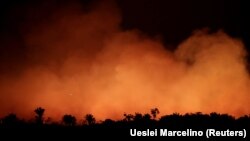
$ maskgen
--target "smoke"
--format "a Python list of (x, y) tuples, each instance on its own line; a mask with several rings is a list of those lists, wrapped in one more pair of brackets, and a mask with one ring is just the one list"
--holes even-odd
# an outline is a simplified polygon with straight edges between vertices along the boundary
[(53, 9), (48, 17), (34, 24), (32, 20), (22, 27), (22, 41), (25, 46), (22, 53), (26, 57), (25, 61), (15, 62), (18, 71), (11, 72), (1, 75), (0, 84), (0, 116), (13, 112), (25, 117), (31, 117), (35, 108), (42, 105), (46, 110), (45, 115), (59, 120), (63, 114), (73, 114), (82, 119), (86, 113), (91, 113), (99, 119), (108, 118), (121, 118), (124, 112), (130, 113), (139, 112), (144, 113), (155, 107), (159, 108), (162, 114), (177, 112), (183, 113), (200, 111), (206, 113), (213, 112), (228, 113), (237, 116), (250, 113), (249, 105), (249, 75), (246, 69), (246, 52), (241, 41), (230, 37), (221, 31), (210, 33), (204, 30), (195, 31), (193, 35), (178, 45), (176, 51), (170, 51), (166, 49), (160, 40), (149, 37), (136, 30), (123, 31), (119, 26), (121, 19), (118, 9), (113, 2), (94, 4), (85, 9), (77, 4), (64, 5)]

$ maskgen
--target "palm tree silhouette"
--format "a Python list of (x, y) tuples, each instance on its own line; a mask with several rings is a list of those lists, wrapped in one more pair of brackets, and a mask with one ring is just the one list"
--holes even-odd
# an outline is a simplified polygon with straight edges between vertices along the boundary
[(72, 126), (76, 125), (76, 118), (74, 116), (66, 114), (66, 115), (63, 116), (62, 120), (64, 124), (68, 126)]
[(45, 111), (46, 110), (41, 107), (39, 107), (34, 110), (34, 111), (36, 114), (36, 118), (35, 116), (36, 120), (36, 123), (39, 124), (43, 124), (43, 116)]
[(93, 115), (91, 114), (87, 114), (85, 117), (86, 122), (88, 125), (92, 125), (95, 124), (96, 121)]

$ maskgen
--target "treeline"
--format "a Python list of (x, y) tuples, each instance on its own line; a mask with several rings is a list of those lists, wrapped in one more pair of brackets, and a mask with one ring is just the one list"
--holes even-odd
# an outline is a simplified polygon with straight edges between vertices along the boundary
[(250, 128), (250, 115), (247, 115), (236, 118), (230, 115), (226, 114), (212, 113), (208, 114), (204, 114), (200, 112), (194, 113), (189, 113), (182, 115), (178, 113), (174, 113), (169, 115), (166, 115), (159, 117), (158, 116), (160, 112), (157, 107), (150, 110), (150, 113), (143, 114), (139, 113), (131, 114), (123, 114), (124, 118), (119, 120), (106, 119), (106, 120), (97, 122), (95, 118), (92, 114), (87, 114), (79, 121), (83, 121), (78, 123), (75, 116), (69, 114), (65, 114), (60, 121), (54, 121), (50, 118), (44, 119), (45, 108), (39, 107), (34, 110), (35, 116), (34, 120), (28, 120), (20, 119), (16, 114), (12, 113), (0, 119), (0, 127), (3, 128), (41, 127), (71, 127), (69, 128), (76, 127), (85, 127), (98, 128), (104, 127), (133, 128), (163, 128), (182, 129), (193, 128), (197, 129), (218, 128)]
[[(86, 137), (97, 138), (105, 139), (103, 137), (113, 138), (114, 137), (120, 137), (115, 139), (121, 139), (121, 137), (131, 137), (130, 130), (135, 129), (139, 131), (154, 130), (163, 129), (181, 131), (190, 130), (195, 130), (202, 131), (205, 133), (206, 129), (227, 130), (237, 131), (241, 131), (245, 129), (247, 132), (250, 131), (250, 115), (247, 115), (237, 118), (227, 114), (212, 113), (208, 114), (204, 114), (200, 112), (194, 113), (188, 113), (183, 115), (176, 113), (159, 117), (160, 111), (156, 108), (151, 109), (149, 113), (143, 114), (139, 113), (129, 114), (124, 114), (122, 119), (118, 120), (108, 119), (101, 121), (96, 121), (95, 117), (91, 114), (87, 114), (81, 119), (77, 120), (75, 116), (69, 114), (65, 114), (60, 121), (54, 121), (49, 118), (44, 118), (45, 109), (40, 107), (39, 107), (34, 110), (35, 115), (32, 120), (28, 120), (20, 119), (16, 114), (12, 113), (0, 119), (0, 139), (16, 140), (16, 138), (21, 139), (29, 140), (30, 139), (34, 140), (35, 139), (51, 140), (53, 139), (58, 140), (62, 139), (63, 140), (67, 139), (72, 140), (86, 139)], [(200, 140), (201, 138), (205, 139), (205, 136), (201, 136), (203, 137), (195, 138)], [(244, 138), (237, 138), (238, 141)], [(176, 140), (176, 137), (171, 139)]]

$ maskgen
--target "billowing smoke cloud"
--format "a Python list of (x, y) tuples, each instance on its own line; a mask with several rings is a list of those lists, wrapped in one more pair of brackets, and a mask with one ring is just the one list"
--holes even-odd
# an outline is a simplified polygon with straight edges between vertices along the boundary
[(84, 10), (77, 4), (65, 5), (53, 10), (48, 18), (32, 26), (23, 26), (23, 42), (25, 46), (24, 54), (27, 58), (25, 62), (16, 62), (17, 67), (22, 66), (22, 70), (15, 74), (5, 74), (1, 76), (0, 87), (0, 116), (13, 112), (21, 116), (28, 117), (34, 116), (33, 110), (40, 105), (46, 109), (46, 115), (59, 120), (64, 113), (72, 114), (80, 118), (87, 113), (91, 113), (99, 119), (108, 118), (121, 118), (124, 112), (130, 113), (139, 112), (148, 112), (151, 108), (158, 107), (162, 114), (177, 112), (183, 113), (200, 111), (205, 113), (214, 112), (228, 113), (237, 116), (249, 113), (250, 99), (249, 78), (244, 59), (246, 55), (243, 44), (238, 40), (230, 37), (221, 31), (210, 34), (204, 30), (194, 32), (192, 36), (180, 44), (175, 51), (168, 51), (159, 40), (150, 38), (136, 30), (124, 31), (119, 28), (121, 18), (118, 10), (114, 4), (100, 3)]

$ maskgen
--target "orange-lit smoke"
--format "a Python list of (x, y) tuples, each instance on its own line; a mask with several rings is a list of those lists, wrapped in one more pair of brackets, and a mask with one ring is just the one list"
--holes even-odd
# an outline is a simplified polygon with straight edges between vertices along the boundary
[(213, 112), (228, 113), (237, 116), (250, 113), (249, 75), (246, 69), (245, 58), (246, 52), (241, 41), (232, 38), (222, 32), (210, 34), (204, 31), (197, 31), (190, 37), (179, 45), (175, 51), (168, 51), (159, 40), (149, 38), (136, 30), (124, 31), (119, 28), (121, 19), (118, 8), (111, 4), (97, 4), (90, 10), (83, 12), (78, 5), (72, 5), (54, 10), (48, 20), (30, 28), (28, 32), (24, 32), (24, 42), (27, 47), (26, 53), (28, 60), (21, 73), (11, 77), (7, 75), (0, 79), (0, 116), (13, 112), (21, 116), (28, 117), (34, 116), (33, 110), (40, 105), (46, 109), (45, 116), (60, 119), (63, 114), (72, 114), (81, 119), (86, 113), (92, 113), (97, 119), (110, 118), (121, 118), (124, 112), (129, 113), (140, 112), (144, 113), (155, 107), (159, 108), (162, 114), (167, 114), (175, 112), (183, 113), (200, 111), (206, 113)]

